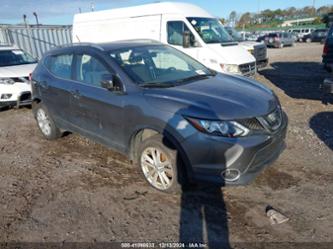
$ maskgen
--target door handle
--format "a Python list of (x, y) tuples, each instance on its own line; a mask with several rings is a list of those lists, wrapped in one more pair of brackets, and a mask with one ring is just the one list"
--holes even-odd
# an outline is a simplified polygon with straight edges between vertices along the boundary
[(74, 98), (78, 99), (82, 96), (81, 95), (79, 90), (73, 90), (71, 91), (70, 91)]

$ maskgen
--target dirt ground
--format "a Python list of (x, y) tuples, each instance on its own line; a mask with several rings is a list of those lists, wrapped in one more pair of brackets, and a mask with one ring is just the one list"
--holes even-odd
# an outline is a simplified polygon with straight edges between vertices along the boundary
[[(258, 246), (261, 242), (324, 242), (321, 245), (333, 248), (333, 244), (324, 244), (333, 240), (333, 105), (321, 104), (319, 85), (327, 74), (320, 65), (322, 49), (321, 44), (298, 44), (294, 47), (279, 49), (269, 49), (270, 66), (260, 71), (256, 79), (273, 89), (279, 97), (283, 106), (289, 117), (289, 128), (287, 140), (287, 148), (278, 161), (268, 168), (250, 185), (242, 187), (219, 188), (206, 186), (195, 188), (180, 195), (167, 195), (154, 190), (146, 184), (135, 166), (130, 165), (124, 157), (77, 135), (69, 135), (56, 141), (46, 141), (40, 133), (29, 109), (9, 110), (0, 112), (0, 241), (49, 242), (107, 242), (112, 241), (125, 242), (175, 242), (179, 241), (202, 242), (213, 248), (221, 248), (228, 243), (234, 248), (247, 248)], [(265, 213), (266, 205), (271, 205), (290, 218), (288, 222), (278, 225), (271, 225)], [(246, 244), (254, 242), (259, 244)]]

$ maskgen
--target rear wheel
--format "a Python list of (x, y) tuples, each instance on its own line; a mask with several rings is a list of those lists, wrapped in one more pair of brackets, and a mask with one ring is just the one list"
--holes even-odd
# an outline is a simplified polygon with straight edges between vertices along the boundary
[(307, 43), (311, 43), (312, 42), (311, 38), (307, 38), (306, 41)]
[(284, 44), (282, 43), (280, 43), (279, 48), (283, 48), (284, 46)]
[(33, 111), (39, 128), (44, 137), (50, 140), (53, 140), (58, 138), (62, 136), (62, 134), (60, 130), (55, 124), (51, 116), (47, 110), (45, 106), (40, 103), (33, 105)]
[(180, 161), (177, 157), (177, 150), (168, 145), (166, 145), (161, 135), (156, 135), (143, 141), (139, 147), (137, 155), (139, 156), (137, 160), (140, 166), (142, 172), (147, 182), (153, 187), (158, 190), (165, 192), (171, 193), (175, 193), (180, 192), (182, 180), (180, 180), (183, 175), (182, 172), (182, 166)]

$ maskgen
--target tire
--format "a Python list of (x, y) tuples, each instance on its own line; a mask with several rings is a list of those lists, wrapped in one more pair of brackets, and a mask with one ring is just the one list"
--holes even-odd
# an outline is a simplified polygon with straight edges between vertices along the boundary
[(45, 138), (49, 140), (54, 140), (61, 137), (62, 133), (58, 127), (56, 126), (54, 121), (52, 117), (45, 106), (41, 103), (37, 103), (39, 104), (33, 104), (33, 110), (34, 116), (37, 122), (39, 129)]
[(284, 44), (282, 43), (280, 43), (279, 48), (283, 48), (284, 46)]
[(311, 38), (307, 38), (306, 41), (306, 43), (311, 43), (312, 42)]
[[(163, 192), (170, 193), (180, 193), (185, 185), (185, 182), (183, 169), (183, 165), (179, 157), (176, 149), (169, 143), (165, 141), (161, 135), (155, 135), (143, 141), (139, 146), (137, 153), (137, 161), (140, 167), (142, 174), (149, 185), (158, 190)], [(165, 164), (165, 166), (161, 166), (161, 162)], [(159, 162), (155, 163), (158, 159)]]

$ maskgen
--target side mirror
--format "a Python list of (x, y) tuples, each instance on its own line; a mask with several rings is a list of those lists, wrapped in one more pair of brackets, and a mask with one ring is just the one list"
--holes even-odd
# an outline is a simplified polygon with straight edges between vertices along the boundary
[(105, 74), (101, 76), (103, 77), (102, 78), (100, 83), (102, 87), (110, 91), (115, 92), (119, 92), (123, 89), (122, 88), (119, 78), (116, 75), (112, 74)]
[(189, 31), (184, 31), (183, 36), (183, 46), (184, 48), (188, 48), (191, 47), (191, 35)]

